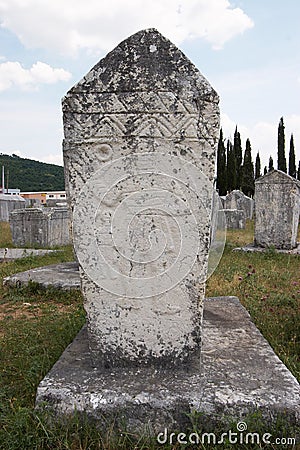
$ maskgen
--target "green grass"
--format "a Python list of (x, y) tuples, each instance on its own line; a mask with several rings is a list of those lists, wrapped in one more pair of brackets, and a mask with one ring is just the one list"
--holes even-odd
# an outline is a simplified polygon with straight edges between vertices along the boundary
[(236, 245), (242, 245), (253, 241), (253, 223), (248, 222), (246, 230), (229, 230), (227, 237), (227, 244), (221, 262), (207, 284), (206, 296), (236, 295), (249, 312), (253, 320), (275, 351), (299, 381), (300, 377), (300, 255), (279, 254), (271, 250), (266, 253), (255, 253), (231, 252)]
[[(82, 305), (82, 298), (79, 292), (63, 292), (52, 290), (40, 290), (34, 283), (27, 288), (15, 289), (2, 287), (2, 280), (5, 276), (34, 267), (72, 260), (73, 256), (71, 247), (65, 247), (63, 251), (42, 257), (28, 257), (17, 261), (0, 263), (0, 449), (7, 450), (57, 449), (84, 450), (101, 449), (105, 450), (124, 449), (181, 449), (190, 447), (178, 444), (163, 446), (145, 436), (135, 436), (125, 431), (114, 433), (113, 426), (108, 426), (106, 432), (101, 432), (90, 422), (75, 415), (62, 421), (48, 415), (51, 413), (34, 411), (36, 389), (40, 381), (53, 365), (65, 348), (73, 339), (85, 321), (85, 315)], [(226, 247), (221, 262), (207, 284), (207, 296), (236, 295), (250, 312), (254, 321), (280, 357), (299, 380), (300, 376), (299, 343), (300, 303), (300, 256), (276, 254), (271, 251), (265, 254), (235, 253), (231, 251), (234, 246), (248, 243), (253, 240), (253, 224), (249, 221), (246, 230), (228, 231)], [(197, 447), (202, 449), (287, 448), (291, 447), (268, 445), (264, 446), (233, 444), (227, 443), (220, 445), (201, 445)], [(288, 431), (289, 423), (274, 423), (272, 430), (266, 430), (276, 436), (294, 436)], [(263, 428), (258, 414), (247, 418), (248, 429), (258, 433)], [(201, 415), (191, 417), (191, 425), (201, 435)], [(0, 242), (9, 243), (9, 239), (2, 234), (0, 225)], [(220, 428), (219, 434), (227, 430)], [(236, 423), (230, 428), (235, 431)]]
[(4, 248), (9, 247), (7, 248), (13, 247), (12, 240), (12, 236), (10, 226), (8, 222), (0, 222), (0, 248)]

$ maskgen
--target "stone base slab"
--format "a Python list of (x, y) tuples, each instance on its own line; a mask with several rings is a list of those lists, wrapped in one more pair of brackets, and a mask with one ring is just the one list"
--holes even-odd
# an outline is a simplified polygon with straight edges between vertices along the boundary
[(59, 251), (59, 250), (42, 249), (12, 248), (0, 248), (0, 261), (13, 260), (30, 256), (43, 256), (47, 254)]
[[(260, 253), (267, 252), (274, 249), (270, 248), (268, 248), (257, 246), (256, 246), (253, 244), (248, 244), (248, 245), (241, 247), (234, 248), (233, 251), (240, 251), (252, 253), (256, 252)], [(278, 249), (274, 248), (275, 253), (293, 254), (297, 255), (300, 254), (300, 242), (296, 245), (298, 246), (293, 249)]]
[(196, 411), (202, 413), (201, 417), (204, 424), (210, 425), (231, 420), (240, 420), (247, 414), (259, 410), (264, 418), (270, 423), (278, 415), (285, 415), (290, 424), (298, 424), (300, 419), (300, 387), (297, 381), (277, 356), (253, 323), (248, 313), (236, 297), (220, 297), (205, 299), (203, 330), (202, 360), (185, 367), (177, 367), (167, 370), (156, 370), (150, 367), (101, 371), (92, 365), (85, 326), (80, 332), (38, 387), (36, 402), (37, 406), (49, 408), (60, 414), (71, 414), (76, 410), (84, 413), (103, 424), (112, 421), (118, 426), (126, 425), (128, 431), (140, 432), (146, 429), (152, 433), (162, 432), (166, 426), (170, 430), (179, 430), (183, 432), (191, 425), (189, 415)]
[(65, 290), (76, 289), (80, 289), (80, 285), (79, 266), (77, 262), (69, 262), (50, 265), (28, 270), (23, 272), (17, 273), (3, 279), (3, 284), (12, 287), (27, 286), (30, 281), (35, 283), (44, 288), (53, 288)]

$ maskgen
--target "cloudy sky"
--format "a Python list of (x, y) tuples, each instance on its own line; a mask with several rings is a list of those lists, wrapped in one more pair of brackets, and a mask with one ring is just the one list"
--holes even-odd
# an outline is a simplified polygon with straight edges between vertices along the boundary
[(207, 78), (220, 95), (221, 119), (225, 137), (232, 137), (236, 124), (241, 134), (244, 148), (246, 137), (250, 138), (254, 158), (259, 150), (263, 165), (267, 164), (270, 154), (277, 161), (277, 130), (280, 117), (284, 118), (286, 137), (286, 152), (288, 157), (290, 134), (294, 134), (297, 162), (300, 157), (300, 0), (153, 0), (148, 2), (138, 0), (0, 0), (0, 152), (58, 164), (62, 164), (62, 129), (61, 98), (71, 87), (87, 73), (94, 64), (123, 39), (144, 28), (154, 27), (178, 46), (192, 61)]

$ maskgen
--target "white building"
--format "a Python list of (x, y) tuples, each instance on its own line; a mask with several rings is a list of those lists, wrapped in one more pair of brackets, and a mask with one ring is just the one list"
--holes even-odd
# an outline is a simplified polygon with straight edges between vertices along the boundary
[(20, 195), (20, 189), (8, 189), (4, 188), (4, 193), (3, 190), (3, 189), (1, 186), (0, 188), (0, 193), (2, 193), (6, 195)]

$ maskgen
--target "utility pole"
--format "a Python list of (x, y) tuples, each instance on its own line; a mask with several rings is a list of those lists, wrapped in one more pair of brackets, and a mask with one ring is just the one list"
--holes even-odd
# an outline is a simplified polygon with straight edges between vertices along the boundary
[(3, 165), (2, 167), (2, 192), (4, 195), (5, 191), (5, 170)]
[(9, 189), (9, 169), (7, 169), (6, 184), (6, 192), (8, 195)]

